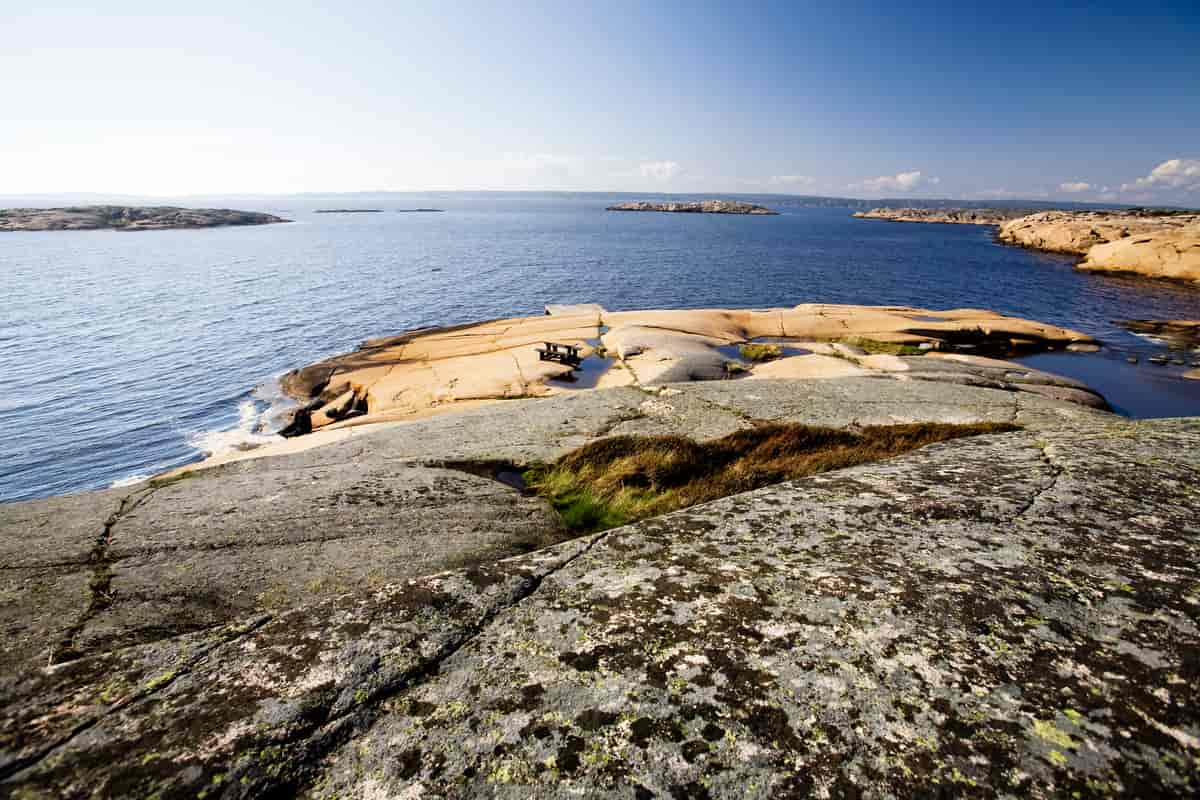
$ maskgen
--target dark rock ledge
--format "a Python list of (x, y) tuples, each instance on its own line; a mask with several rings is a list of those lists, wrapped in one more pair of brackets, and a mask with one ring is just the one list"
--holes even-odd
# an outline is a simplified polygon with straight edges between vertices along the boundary
[[(221, 467), (177, 482), (0, 507), (6, 578), (5, 626), (14, 642), (12, 609), (38, 581), (110, 571), (113, 577), (74, 635), (79, 657), (46, 668), (46, 636), (26, 630), (24, 651), (8, 655), (0, 690), (0, 795), (41, 796), (781, 797), (826, 794), (896, 795), (1189, 796), (1200, 790), (1200, 419), (1137, 422), (1039, 397), (975, 387), (858, 379), (680, 384), (653, 394), (627, 388), (496, 406), (373, 433), (319, 450)], [(524, 547), (487, 536), (496, 518), (542, 520), (536, 500), (444, 466), (452, 459), (542, 459), (608, 432), (685, 430), (709, 438), (765, 418), (843, 425), (904, 418), (1016, 421), (1025, 431), (943, 443), (893, 460), (787, 483), (500, 561), (482, 552), (446, 572), (405, 563), (431, 541), (447, 539), (441, 569), (450, 568), (461, 536), (509, 554)], [(313, 575), (348, 543), (358, 551), (326, 572), (345, 571), (345, 584), (327, 595)], [(309, 594), (273, 602), (236, 601), (265, 582)], [(473, 523), (447, 527), (439, 520), (453, 509), (471, 512), (480, 496), (494, 498)], [(167, 612), (190, 606), (190, 622)]]

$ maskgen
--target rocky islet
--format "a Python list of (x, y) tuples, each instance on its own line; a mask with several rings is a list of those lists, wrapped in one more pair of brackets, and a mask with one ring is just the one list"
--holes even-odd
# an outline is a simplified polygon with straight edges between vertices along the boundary
[(0, 209), (0, 231), (46, 231), (107, 229), (125, 231), (138, 231), (274, 224), (290, 221), (270, 214), (226, 209), (203, 209), (171, 207), (109, 205), (105, 206), (80, 206), (53, 208), (32, 208)]

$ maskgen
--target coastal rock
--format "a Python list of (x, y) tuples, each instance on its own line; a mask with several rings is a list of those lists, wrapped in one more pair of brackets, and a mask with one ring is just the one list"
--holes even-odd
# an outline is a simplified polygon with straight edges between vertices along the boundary
[(1010, 221), (1001, 226), (998, 236), (1001, 241), (1037, 249), (1084, 255), (1077, 268), (1088, 271), (1124, 272), (1190, 281), (1200, 281), (1200, 214), (1156, 214), (1136, 211), (1118, 212), (1072, 212), (1048, 211)]
[(655, 212), (766, 215), (775, 215), (779, 213), (765, 207), (743, 202), (724, 200), (708, 200), (696, 202), (658, 202), (636, 201), (616, 204), (606, 208), (611, 211), (634, 211)]
[[(781, 375), (780, 370), (799, 368), (800, 361), (784, 367), (745, 363), (737, 348), (758, 339), (782, 340), (802, 348), (857, 359), (865, 357), (864, 341), (881, 347), (926, 345), (943, 349), (965, 347), (1004, 354), (1095, 342), (1083, 333), (976, 309), (937, 311), (916, 308), (807, 304), (791, 308), (610, 311), (594, 304), (548, 306), (546, 315), (421, 330), (368, 340), (358, 350), (286, 373), (280, 380), (285, 393), (304, 403), (290, 434), (417, 418), (459, 410), (467, 405), (526, 397), (546, 397), (590, 388), (635, 383), (648, 386), (677, 381), (721, 379), (752, 374)], [(580, 347), (593, 381), (576, 382), (574, 372), (567, 365), (540, 360), (537, 349), (546, 340)], [(353, 415), (347, 413), (345, 391), (354, 391)], [(833, 371), (847, 374), (847, 363)]]
[(544, 306), (546, 315), (553, 316), (575, 316), (587, 314), (595, 314), (598, 319), (606, 311), (600, 304), (590, 303), (583, 304), (548, 304)]
[(825, 355), (811, 354), (781, 358), (756, 366), (749, 378), (790, 378), (794, 379), (807, 378), (831, 378), (870, 375), (869, 369), (864, 369), (845, 359)]
[(1009, 220), (1027, 215), (1029, 210), (984, 208), (888, 208), (883, 207), (857, 212), (852, 215), (859, 218), (878, 219), (905, 222), (961, 224), (990, 225), (999, 225)]
[(856, 213), (855, 217), (916, 222), (950, 222), (997, 225), (999, 241), (1033, 249), (1084, 256), (1075, 268), (1085, 271), (1127, 273), (1189, 281), (1200, 281), (1200, 214), (1139, 209), (1104, 211), (1045, 211), (1033, 213), (967, 209), (881, 209)]
[(797, 373), (821, 379), (730, 381), (672, 384), (656, 396), (634, 388), (618, 388), (494, 404), (408, 423), (360, 428), (360, 435), (298, 452), (260, 455), (205, 469), (190, 468), (136, 486), (0, 506), (0, 563), (6, 565), (0, 614), (9, 637), (0, 665), (59, 663), (79, 656), (226, 623), (246, 613), (266, 613), (363, 586), (368, 587), (514, 555), (559, 541), (566, 533), (544, 502), (493, 480), (497, 473), (551, 460), (602, 436), (636, 433), (714, 439), (749, 426), (748, 419), (832, 426), (933, 422), (1007, 422), (1023, 411), (1074, 415), (1064, 404), (1017, 401), (1012, 394), (965, 386), (836, 376), (867, 372), (840, 358), (803, 356), (773, 362), (824, 360), (836, 371), (812, 369)]
[[(685, 431), (699, 420), (794, 418), (849, 425), (916, 414), (1015, 422), (1026, 430), (944, 443), (889, 460), (781, 484), (510, 558), (403, 580), (363, 581), (186, 632), (142, 630), (135, 639), (112, 638), (52, 669), (31, 661), (0, 672), (0, 792), (17, 796), (397, 797), (780, 796), (809, 793), (878, 796), (954, 793), (1104, 796), (1193, 795), (1200, 787), (1193, 762), (1200, 747), (1200, 693), (1189, 657), (1200, 645), (1193, 591), (1200, 581), (1199, 420), (1131, 421), (1047, 399), (979, 388), (849, 378), (824, 381), (728, 381), (679, 385), (653, 398), (675, 408), (656, 417)], [(253, 492), (254, 478), (301, 483), (320, 465), (375, 468), (423, 453), (501, 455), (533, 444), (560, 453), (583, 430), (600, 433), (651, 397), (638, 389), (621, 389), (499, 405), (397, 427), (299, 457), (265, 460), (158, 488), (144, 503), (161, 525), (123, 532), (129, 512), (115, 520), (112, 541), (174, 559), (170, 531), (189, 523), (165, 512), (186, 500), (217, 524), (224, 481)], [(271, 552), (270, 538), (307, 525), (304, 516), (283, 508), (244, 568)], [(254, 508), (268, 514), (281, 483)], [(111, 587), (118, 602), (130, 591), (118, 576)]]
[(128, 231), (255, 225), (289, 222), (271, 214), (223, 209), (196, 209), (172, 207), (100, 206), (81, 206), (77, 207), (48, 208), (0, 209), (0, 231), (35, 231), (108, 229)]
[(1183, 348), (1200, 348), (1200, 320), (1127, 320), (1119, 323), (1129, 331), (1163, 340), (1174, 347)]
[(1200, 223), (1189, 230), (1165, 231), (1149, 234), (1137, 234), (1115, 241), (1094, 246), (1088, 251), (1085, 259), (1076, 267), (1081, 270), (1096, 272), (1129, 272), (1187, 281), (1200, 282)]

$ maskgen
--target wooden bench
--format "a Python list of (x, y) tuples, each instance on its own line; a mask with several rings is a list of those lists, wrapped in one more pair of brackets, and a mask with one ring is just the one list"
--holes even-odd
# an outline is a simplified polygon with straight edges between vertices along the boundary
[(536, 348), (539, 354), (539, 359), (543, 361), (552, 361), (568, 365), (574, 369), (579, 367), (582, 361), (580, 354), (580, 346), (550, 342), (544, 342), (544, 347)]

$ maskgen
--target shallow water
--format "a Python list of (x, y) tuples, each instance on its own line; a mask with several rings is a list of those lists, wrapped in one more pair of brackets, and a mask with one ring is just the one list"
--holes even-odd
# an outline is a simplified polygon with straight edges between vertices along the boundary
[[(780, 198), (748, 198), (782, 210), (780, 217), (606, 213), (604, 207), (626, 195), (466, 193), (399, 196), (382, 214), (315, 214), (303, 198), (290, 198), (273, 207), (230, 198), (228, 206), (279, 213), (294, 224), (190, 231), (6, 233), (0, 236), (0, 373), (5, 376), (0, 415), (0, 501), (106, 486), (198, 460), (204, 452), (271, 440), (269, 418), (284, 405), (272, 379), (287, 369), (348, 349), (369, 337), (425, 326), (540, 313), (549, 302), (599, 302), (611, 309), (655, 307), (765, 307), (818, 302), (988, 308), (1080, 329), (1110, 343), (1115, 357), (1061, 361), (1061, 371), (1100, 363), (1116, 405), (1131, 414), (1200, 414), (1200, 383), (1161, 379), (1171, 368), (1123, 365), (1124, 351), (1145, 355), (1161, 348), (1112, 324), (1118, 318), (1200, 318), (1200, 291), (1184, 285), (1074, 273), (1070, 259), (995, 244), (990, 228), (855, 220), (848, 209), (799, 208)], [(438, 214), (393, 213), (417, 206), (446, 209)]]

